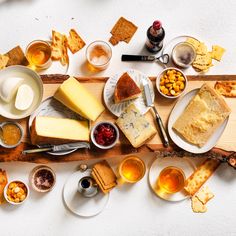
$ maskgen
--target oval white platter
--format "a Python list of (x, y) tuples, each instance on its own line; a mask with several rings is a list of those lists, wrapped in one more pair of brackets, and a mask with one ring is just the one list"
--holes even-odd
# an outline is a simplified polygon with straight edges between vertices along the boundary
[(187, 151), (198, 154), (207, 152), (215, 146), (218, 140), (221, 136), (228, 122), (228, 118), (217, 128), (213, 135), (212, 135), (204, 146), (200, 147), (190, 143), (185, 140), (175, 131), (172, 128), (175, 122), (178, 118), (183, 112), (190, 101), (198, 92), (200, 90), (199, 88), (191, 91), (186, 94), (182, 99), (178, 101), (172, 110), (169, 117), (168, 124), (168, 131), (171, 138), (174, 143), (181, 148)]
[[(132, 103), (136, 104), (135, 105), (139, 110), (142, 114), (145, 114), (150, 108), (146, 106), (146, 102), (143, 88), (143, 84), (142, 82), (143, 80), (147, 80), (149, 84), (149, 86), (151, 93), (152, 101), (154, 102), (155, 95), (153, 86), (149, 78), (144, 74), (143, 73), (133, 69), (129, 69), (127, 70), (122, 72), (114, 75), (109, 78), (106, 83), (104, 87), (103, 95), (104, 101), (109, 111), (116, 116), (119, 117), (124, 110)], [(140, 88), (142, 90), (142, 94), (140, 97), (131, 100), (116, 104), (114, 102), (114, 92), (116, 85), (117, 82), (121, 76), (121, 75), (126, 72), (127, 72)]]

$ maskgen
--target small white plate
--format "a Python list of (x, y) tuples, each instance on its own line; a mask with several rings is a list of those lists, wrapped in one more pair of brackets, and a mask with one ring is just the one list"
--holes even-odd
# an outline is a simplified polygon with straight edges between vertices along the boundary
[[(48, 98), (42, 102), (38, 109), (29, 117), (28, 125), (29, 131), (31, 128), (31, 126), (35, 117), (38, 116), (46, 116), (53, 117), (66, 118), (80, 120), (84, 120), (84, 118), (83, 118), (76, 113), (72, 111), (61, 103), (52, 97), (50, 97)], [(54, 155), (64, 155), (69, 154), (77, 150), (77, 148), (74, 148), (76, 149), (66, 151), (50, 152), (48, 152), (49, 154)]]
[(85, 176), (89, 176), (91, 172), (91, 168), (89, 171), (89, 169), (84, 172), (78, 171), (72, 174), (66, 182), (63, 189), (63, 196), (64, 202), (68, 209), (75, 214), (79, 216), (86, 217), (91, 217), (97, 215), (102, 212), (106, 205), (107, 205), (109, 198), (109, 193), (105, 194), (104, 194), (99, 190), (97, 194), (93, 197), (89, 198), (88, 197), (84, 197), (81, 193), (78, 192), (78, 184), (79, 180)]
[[(129, 69), (127, 70), (122, 72), (118, 74), (111, 76), (107, 81), (104, 88), (103, 95), (104, 101), (109, 111), (115, 115), (115, 116), (119, 117), (124, 110), (132, 103), (136, 104), (135, 105), (139, 110), (142, 114), (145, 114), (150, 108), (146, 106), (146, 102), (145, 97), (142, 80), (147, 80), (149, 84), (149, 86), (151, 93), (152, 101), (154, 102), (155, 95), (154, 94), (154, 89), (152, 84), (149, 78), (144, 74), (143, 73), (133, 69)], [(140, 88), (142, 90), (142, 94), (140, 97), (124, 102), (116, 104), (114, 102), (114, 92), (116, 85), (117, 82), (121, 76), (121, 75), (126, 72), (127, 72), (137, 84)]]
[(185, 191), (183, 190), (179, 192), (172, 194), (165, 193), (161, 191), (158, 191), (156, 187), (157, 180), (160, 173), (163, 169), (169, 166), (174, 166), (179, 168), (183, 170), (184, 173), (186, 178), (187, 178), (193, 173), (196, 168), (193, 162), (189, 159), (185, 158), (171, 157), (167, 157), (161, 158), (157, 157), (157, 159), (153, 162), (149, 171), (149, 183), (151, 188), (156, 195), (161, 198), (165, 200), (175, 202), (184, 200), (189, 197)]
[(33, 101), (31, 105), (27, 110), (23, 111), (21, 111), (15, 108), (15, 99), (8, 103), (4, 102), (0, 97), (0, 115), (10, 119), (20, 119), (24, 118), (28, 116), (37, 109), (41, 102), (43, 97), (43, 85), (42, 81), (40, 77), (37, 73), (30, 69), (24, 66), (20, 66), (18, 65), (16, 66), (10, 66), (0, 71), (0, 86), (3, 81), (8, 79), (9, 78), (16, 78), (14, 77), (22, 78), (24, 82), (23, 83), (28, 85), (33, 89), (34, 93), (34, 97)]
[(185, 95), (182, 99), (178, 101), (172, 110), (169, 117), (168, 124), (168, 131), (171, 138), (174, 143), (181, 148), (187, 151), (198, 154), (200, 153), (204, 153), (208, 151), (214, 147), (218, 140), (221, 136), (228, 122), (228, 118), (217, 128), (213, 135), (212, 135), (204, 146), (200, 147), (190, 143), (185, 140), (176, 132), (172, 128), (175, 122), (178, 118), (183, 112), (190, 101), (198, 92), (200, 90), (199, 88), (191, 91)]

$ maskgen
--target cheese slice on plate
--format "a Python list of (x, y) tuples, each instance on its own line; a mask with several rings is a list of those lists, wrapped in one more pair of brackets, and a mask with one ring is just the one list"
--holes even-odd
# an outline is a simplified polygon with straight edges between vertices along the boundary
[(179, 133), (185, 140), (200, 147), (204, 146), (208, 140), (213, 134), (215, 131), (224, 121), (230, 114), (230, 109), (224, 100), (223, 97), (207, 84), (204, 84), (196, 95), (189, 103), (183, 112), (173, 125), (173, 129)]
[(64, 82), (63, 82), (54, 95), (55, 100), (56, 99), (69, 108), (75, 112), (86, 118), (90, 120), (95, 121), (98, 117), (105, 109), (102, 103), (92, 94), (78, 81), (75, 78), (71, 77)]
[(82, 121), (64, 118), (48, 117), (40, 117), (40, 116), (35, 118), (32, 124), (31, 129), (31, 140), (32, 144), (38, 145), (43, 144), (60, 144), (79, 141), (89, 141), (89, 128), (88, 121)]
[(154, 136), (156, 132), (155, 128), (146, 120), (145, 116), (141, 114), (134, 104), (130, 104), (117, 120), (116, 122), (119, 127), (126, 137), (129, 140), (133, 147), (137, 148), (144, 144), (147, 140)]

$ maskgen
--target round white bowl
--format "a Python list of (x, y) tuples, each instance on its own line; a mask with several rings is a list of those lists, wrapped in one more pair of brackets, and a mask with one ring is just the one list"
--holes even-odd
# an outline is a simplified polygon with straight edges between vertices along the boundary
[[(188, 82), (187, 79), (186, 75), (183, 72), (183, 71), (177, 68), (173, 67), (169, 67), (165, 69), (158, 74), (156, 81), (156, 87), (159, 93), (164, 97), (172, 99), (175, 99), (181, 96), (186, 90)], [(165, 71), (169, 71), (167, 70), (175, 70), (181, 73), (183, 76), (185, 80), (185, 87), (184, 89), (179, 95), (175, 96), (171, 96), (163, 94), (160, 90), (160, 80), (163, 74), (167, 72)]]
[[(119, 138), (119, 131), (116, 125), (111, 122), (107, 121), (103, 121), (99, 122), (93, 126), (92, 130), (91, 131), (90, 136), (92, 141), (95, 146), (101, 149), (109, 149), (115, 146)], [(114, 142), (110, 145), (108, 146), (104, 146), (97, 143), (94, 136), (94, 132), (99, 125), (101, 125), (102, 124), (108, 124), (110, 125), (115, 129), (116, 133), (116, 138)]]
[[(4, 196), (7, 202), (13, 205), (20, 205), (24, 203), (29, 196), (29, 188), (27, 184), (22, 181), (18, 180), (14, 180), (10, 182), (5, 186), (4, 191)], [(7, 196), (7, 192), (8, 186), (13, 182), (18, 182), (22, 183), (26, 186), (27, 192), (26, 198), (21, 202), (17, 203), (10, 201)]]

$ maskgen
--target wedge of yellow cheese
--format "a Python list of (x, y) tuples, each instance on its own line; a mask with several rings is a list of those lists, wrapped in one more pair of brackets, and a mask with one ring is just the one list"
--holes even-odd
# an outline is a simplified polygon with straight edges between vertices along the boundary
[(90, 120), (95, 121), (98, 117), (105, 109), (102, 103), (92, 94), (80, 83), (75, 79), (75, 78), (71, 77), (70, 78), (63, 82), (54, 95), (55, 100), (56, 99), (66, 106), (70, 109), (84, 117)]
[(31, 129), (31, 140), (32, 144), (38, 145), (43, 144), (60, 144), (79, 141), (89, 141), (89, 126), (88, 121), (82, 121), (71, 119), (64, 118), (46, 117), (40, 117), (40, 116), (35, 118), (32, 124)]

